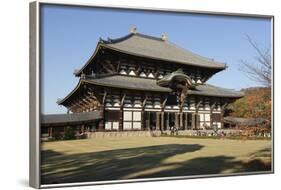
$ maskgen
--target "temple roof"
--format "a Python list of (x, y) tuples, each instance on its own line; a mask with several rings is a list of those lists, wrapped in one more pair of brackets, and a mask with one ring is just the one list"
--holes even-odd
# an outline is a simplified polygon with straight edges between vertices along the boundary
[(91, 57), (83, 67), (79, 70), (74, 73), (77, 75), (81, 74), (84, 68), (91, 63), (91, 61), (99, 51), (100, 47), (111, 49), (119, 52), (141, 57), (169, 62), (198, 67), (209, 68), (218, 70), (222, 70), (227, 67), (225, 63), (218, 62), (208, 58), (201, 56), (183, 48), (170, 42), (166, 39), (160, 38), (155, 37), (139, 33), (131, 33), (127, 35), (120, 38), (114, 39), (110, 39), (106, 40), (100, 39), (95, 51)]
[[(82, 83), (91, 84), (104, 87), (124, 89), (139, 91), (156, 92), (164, 92), (168, 93), (173, 91), (169, 88), (158, 86), (155, 79), (142, 78), (129, 76), (117, 75), (110, 76), (99, 78), (91, 78), (81, 79), (75, 89), (63, 99), (58, 102), (58, 104), (63, 104), (63, 102), (71, 96), (76, 90), (80, 88)], [(244, 93), (239, 91), (223, 88), (208, 84), (202, 84), (196, 86), (192, 89), (188, 89), (188, 94), (191, 95), (212, 96), (216, 97), (237, 98), (243, 97)]]
[(41, 124), (45, 126), (53, 125), (68, 124), (72, 124), (83, 123), (93, 121), (102, 118), (100, 112), (98, 111), (95, 111), (91, 112), (74, 113), (68, 114), (52, 114), (42, 115), (41, 118)]
[(154, 79), (143, 78), (126, 76), (120, 75), (115, 75), (111, 76), (99, 78), (86, 79), (86, 81), (85, 82), (97, 85), (111, 87), (126, 89), (137, 90), (145, 91), (164, 92), (169, 92), (171, 91), (169, 88), (161, 87), (156, 84), (156, 80)]
[(107, 41), (102, 41), (101, 44), (106, 47), (119, 51), (121, 51), (130, 54), (161, 60), (183, 64), (202, 67), (213, 68), (218, 69), (222, 69), (226, 68), (226, 64), (214, 61), (214, 60), (196, 54), (192, 52), (182, 48), (164, 39), (146, 35), (138, 33), (132, 33), (128, 35), (118, 39), (110, 39)]
[[(146, 91), (167, 92), (171, 92), (170, 88), (161, 87), (157, 85), (156, 80), (152, 79), (126, 76), (118, 75), (112, 75), (114, 76), (110, 76), (102, 78), (98, 78), (86, 79), (85, 83), (86, 82), (92, 84), (103, 86), (119, 88), (126, 89), (139, 90)], [(238, 98), (243, 96), (244, 94), (245, 93), (229, 89), (219, 87), (207, 84), (203, 84), (201, 85), (197, 85), (194, 89), (190, 90), (188, 90), (188, 94), (197, 95), (213, 96), (220, 97), (229, 97)]]

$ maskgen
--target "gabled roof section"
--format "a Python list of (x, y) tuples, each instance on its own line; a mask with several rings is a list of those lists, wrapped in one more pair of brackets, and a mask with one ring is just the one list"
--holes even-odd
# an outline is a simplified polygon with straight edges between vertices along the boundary
[(225, 63), (218, 62), (208, 58), (201, 56), (174, 44), (165, 39), (147, 35), (139, 33), (131, 33), (123, 37), (115, 39), (111, 39), (105, 40), (101, 39), (98, 43), (95, 51), (91, 57), (87, 62), (80, 70), (76, 72), (76, 76), (80, 75), (83, 70), (91, 61), (95, 56), (100, 48), (101, 47), (109, 48), (110, 49), (124, 53), (136, 56), (159, 60), (181, 64), (195, 66), (199, 67), (216, 69), (221, 70), (225, 69), (227, 67)]
[[(153, 92), (168, 93), (172, 91), (170, 88), (162, 87), (157, 85), (156, 80), (152, 79), (126, 76), (118, 75), (109, 76), (100, 78), (89, 78), (80, 80), (74, 90), (68, 94), (65, 98), (57, 103), (63, 105), (65, 101), (71, 97), (78, 89), (82, 87), (82, 83), (95, 85), (108, 88), (113, 88), (142, 91)], [(213, 96), (215, 97), (236, 98), (240, 98), (244, 96), (243, 92), (230, 89), (223, 88), (207, 84), (201, 84), (203, 85), (198, 85), (193, 89), (189, 89), (188, 92), (189, 95)]]
[(226, 64), (214, 61), (214, 60), (196, 54), (192, 52), (182, 48), (164, 39), (146, 35), (138, 33), (132, 33), (124, 37), (116, 39), (109, 39), (106, 41), (102, 41), (102, 45), (111, 49), (134, 55), (139, 56), (166, 61), (182, 64), (209, 68), (220, 69), (226, 69)]
[[(132, 77), (128, 76), (116, 75), (112, 75), (114, 76), (107, 76), (109, 77), (86, 79), (84, 82), (91, 84), (100, 86), (116, 88), (132, 90), (160, 92), (168, 93), (172, 91), (170, 88), (162, 87), (157, 85), (156, 80), (145, 78)], [(240, 98), (244, 96), (244, 93), (240, 91), (237, 91), (230, 89), (223, 88), (208, 84), (204, 84), (200, 85), (196, 85), (194, 89), (190, 89), (188, 90), (188, 94), (192, 95), (211, 96), (217, 97), (236, 98)]]

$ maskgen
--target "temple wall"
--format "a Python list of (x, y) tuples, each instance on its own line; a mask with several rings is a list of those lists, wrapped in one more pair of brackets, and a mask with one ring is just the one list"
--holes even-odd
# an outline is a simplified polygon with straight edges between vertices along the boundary
[[(211, 108), (209, 100), (203, 101), (199, 106), (194, 97), (190, 97), (185, 103), (183, 107), (183, 115), (179, 115), (179, 105), (162, 105), (163, 99), (158, 95), (147, 97), (143, 107), (143, 97), (139, 96), (126, 96), (123, 101), (120, 95), (108, 95), (105, 100), (105, 112), (109, 114), (105, 119), (104, 124), (104, 130), (109, 131), (114, 130), (112, 131), (149, 130), (166, 130), (174, 126), (181, 130), (196, 129), (207, 129), (211, 128), (215, 125), (218, 129), (222, 128), (221, 119), (220, 119), (222, 111), (219, 104)], [(216, 118), (212, 116), (216, 114)], [(121, 100), (124, 103), (121, 105)]]

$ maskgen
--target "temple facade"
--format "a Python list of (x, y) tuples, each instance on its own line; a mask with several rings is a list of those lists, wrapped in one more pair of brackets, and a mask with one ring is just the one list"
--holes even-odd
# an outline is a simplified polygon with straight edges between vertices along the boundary
[(225, 106), (243, 96), (242, 92), (227, 89), (207, 84), (207, 81), (215, 74), (226, 69), (226, 64), (197, 55), (174, 44), (169, 41), (166, 35), (163, 35), (159, 38), (138, 33), (134, 27), (127, 36), (116, 39), (100, 39), (93, 54), (82, 68), (74, 71), (74, 75), (80, 79), (75, 88), (63, 99), (59, 99), (57, 103), (66, 107), (70, 115), (81, 114), (89, 112), (99, 113), (99, 120), (85, 123), (90, 131), (117, 131), (140, 130), (158, 130), (165, 131), (175, 127), (180, 130), (223, 128), (224, 124), (223, 118)]

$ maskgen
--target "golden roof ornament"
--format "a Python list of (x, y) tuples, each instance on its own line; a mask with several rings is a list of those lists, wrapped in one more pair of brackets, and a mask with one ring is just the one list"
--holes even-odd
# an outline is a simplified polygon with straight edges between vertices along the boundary
[(167, 34), (163, 33), (161, 36), (161, 38), (163, 41), (167, 41), (168, 39), (168, 38)]
[(137, 33), (137, 29), (136, 26), (132, 26), (130, 29), (130, 33), (135, 34)]

